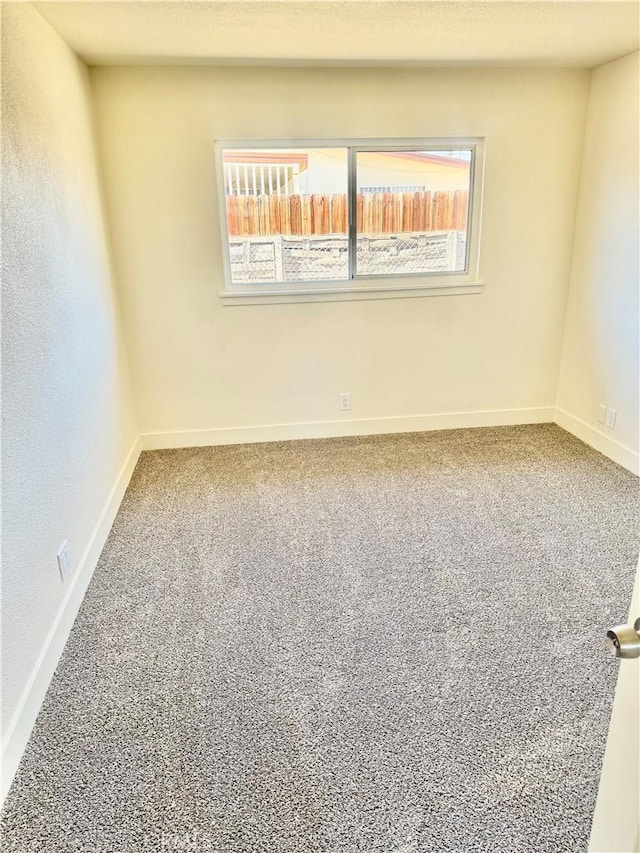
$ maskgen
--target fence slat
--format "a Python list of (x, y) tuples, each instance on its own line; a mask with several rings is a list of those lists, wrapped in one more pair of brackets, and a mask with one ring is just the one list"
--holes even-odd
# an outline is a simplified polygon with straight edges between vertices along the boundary
[(425, 231), (425, 198), (423, 192), (415, 192), (413, 196), (413, 229), (416, 231)]
[(393, 213), (392, 220), (393, 230), (396, 232), (401, 232), (406, 230), (403, 225), (403, 198), (401, 193), (394, 193), (392, 196)]
[(270, 221), (273, 234), (281, 234), (280, 222), (279, 201), (278, 196), (270, 194), (269, 199)]
[(291, 235), (302, 235), (301, 203), (301, 200), (299, 195), (290, 195), (285, 197), (289, 202)]
[(331, 234), (331, 221), (330, 200), (328, 196), (322, 196), (321, 217), (322, 215), (322, 234)]
[(331, 203), (331, 217), (332, 223), (331, 228), (331, 232), (335, 234), (346, 234), (346, 195), (341, 195), (337, 194), (332, 196)]
[(237, 197), (230, 195), (226, 197), (226, 211), (228, 227), (228, 232), (230, 236), (236, 236), (239, 234), (238, 219), (238, 210)]
[(428, 191), (424, 193), (424, 199), (423, 203), (424, 207), (424, 227), (420, 230), (430, 231), (435, 230), (433, 217), (432, 194)]
[(249, 225), (248, 216), (247, 197), (241, 195), (238, 199), (238, 230), (240, 236), (249, 236)]
[(443, 230), (448, 230), (452, 225), (453, 203), (453, 197), (451, 193), (443, 193), (442, 200), (442, 218)]
[(402, 217), (403, 231), (408, 232), (413, 231), (413, 196), (407, 192), (402, 198)]
[(462, 230), (466, 228), (466, 224), (468, 203), (468, 192), (464, 190), (458, 190), (454, 192), (453, 207), (453, 220), (452, 225), (457, 230)]
[(362, 233), (368, 234), (372, 233), (373, 225), (372, 214), (372, 196), (368, 193), (361, 196), (363, 198)]
[(280, 233), (287, 235), (292, 234), (291, 227), (290, 202), (288, 196), (282, 195), (278, 196), (280, 220)]
[(383, 198), (383, 217), (382, 230), (386, 233), (392, 233), (394, 229), (393, 212), (394, 214), (393, 193), (384, 193)]
[(312, 222), (311, 201), (311, 197), (307, 195), (297, 196), (300, 200), (301, 218), (301, 235), (308, 236), (312, 234)]
[(446, 198), (447, 194), (439, 191), (434, 194), (433, 201), (433, 230), (445, 230), (446, 226)]
[(372, 233), (382, 233), (383, 229), (383, 206), (384, 202), (383, 195), (379, 193), (374, 193), (372, 203)]
[(259, 233), (262, 235), (271, 235), (270, 212), (269, 199), (265, 194), (258, 197), (259, 215)]
[(321, 234), (325, 233), (323, 230), (323, 196), (318, 194), (313, 194), (311, 197), (311, 234)]
[(247, 217), (248, 221), (249, 235), (254, 235), (259, 234), (258, 202), (256, 196), (247, 196)]

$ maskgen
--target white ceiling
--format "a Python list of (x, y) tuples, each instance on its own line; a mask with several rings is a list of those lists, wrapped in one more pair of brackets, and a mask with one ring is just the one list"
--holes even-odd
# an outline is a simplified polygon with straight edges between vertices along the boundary
[(535, 0), (457, 0), (279, 0), (222, 0), (159, 2), (155, 0), (102, 2), (41, 2), (34, 5), (76, 52), (92, 64), (108, 64), (158, 62), (223, 62), (301, 64), (381, 64), (554, 65), (593, 67), (639, 49), (639, 0), (573, 0), (569, 2), (539, 2)]

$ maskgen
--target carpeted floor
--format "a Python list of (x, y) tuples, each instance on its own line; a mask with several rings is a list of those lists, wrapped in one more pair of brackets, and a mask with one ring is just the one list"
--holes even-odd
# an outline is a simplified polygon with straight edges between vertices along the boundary
[(604, 630), (626, 618), (640, 542), (638, 479), (553, 425), (540, 425), (154, 452), (142, 456), (65, 650), (3, 813), (3, 850), (30, 853), (157, 853), (161, 851), (248, 853), (414, 853), (461, 851), (560, 853), (586, 850), (618, 665), (604, 649)]

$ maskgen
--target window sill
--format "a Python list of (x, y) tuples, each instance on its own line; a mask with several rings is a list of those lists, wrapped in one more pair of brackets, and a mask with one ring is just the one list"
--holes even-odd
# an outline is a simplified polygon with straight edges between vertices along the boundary
[(278, 303), (349, 301), (427, 297), (477, 294), (483, 292), (484, 280), (475, 279), (456, 283), (443, 281), (425, 284), (411, 285), (398, 283), (382, 285), (337, 286), (333, 284), (329, 286), (318, 286), (301, 285), (299, 290), (284, 286), (279, 290), (267, 285), (270, 289), (258, 289), (252, 285), (250, 289), (243, 290), (241, 285), (233, 290), (225, 290), (220, 292), (221, 303), (225, 306), (252, 305)]

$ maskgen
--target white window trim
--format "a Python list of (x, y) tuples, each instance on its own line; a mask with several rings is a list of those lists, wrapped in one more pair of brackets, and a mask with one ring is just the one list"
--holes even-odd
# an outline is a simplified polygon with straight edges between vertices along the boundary
[[(429, 138), (383, 139), (326, 138), (268, 139), (219, 139), (215, 143), (216, 173), (218, 188), (218, 212), (220, 221), (221, 249), (225, 287), (219, 294), (223, 305), (332, 301), (476, 294), (481, 292), (485, 282), (479, 277), (480, 246), (484, 173), (484, 137), (433, 137)], [(409, 273), (392, 275), (354, 276), (355, 258), (351, 252), (350, 279), (249, 284), (232, 283), (226, 217), (225, 185), (222, 152), (227, 149), (271, 148), (276, 149), (309, 148), (315, 147), (349, 147), (349, 184), (347, 191), (350, 197), (349, 210), (354, 211), (353, 198), (356, 192), (353, 162), (357, 151), (370, 150), (411, 150), (474, 149), (469, 195), (467, 269), (463, 272), (431, 273)], [(355, 222), (349, 222), (349, 237), (355, 232)]]

